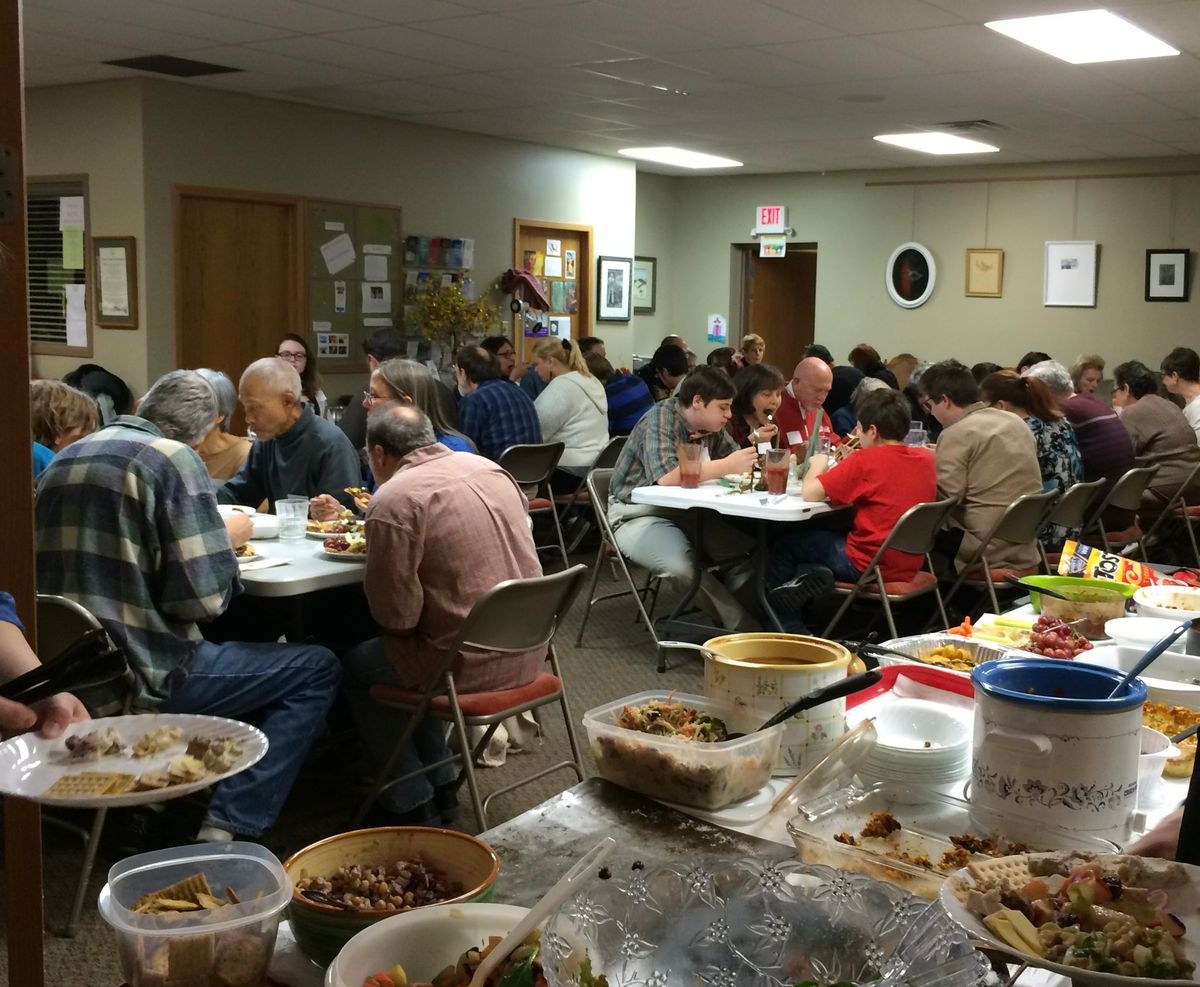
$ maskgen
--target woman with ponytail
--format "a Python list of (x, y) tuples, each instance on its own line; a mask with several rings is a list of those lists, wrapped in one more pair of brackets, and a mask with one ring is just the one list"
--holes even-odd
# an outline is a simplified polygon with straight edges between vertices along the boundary
[[(1044, 382), (1034, 377), (1021, 377), (1009, 369), (987, 375), (980, 385), (980, 400), (992, 407), (1012, 412), (1024, 419), (1034, 435), (1044, 489), (1057, 489), (1060, 494), (1074, 484), (1083, 480), (1083, 467), (1073, 427), (1063, 416), (1051, 392)], [(1067, 533), (1058, 526), (1046, 525), (1041, 534), (1041, 541), (1048, 547), (1058, 547)]]
[(569, 339), (546, 338), (533, 347), (537, 375), (549, 385), (537, 395), (535, 405), (545, 443), (563, 442), (565, 447), (551, 484), (556, 493), (573, 493), (608, 440), (608, 407), (604, 385), (591, 373), (577, 344)]

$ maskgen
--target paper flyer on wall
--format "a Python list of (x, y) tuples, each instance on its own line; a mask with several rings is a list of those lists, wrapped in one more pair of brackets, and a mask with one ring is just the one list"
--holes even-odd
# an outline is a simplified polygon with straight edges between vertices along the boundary
[(549, 277), (562, 277), (562, 258), (558, 256), (554, 256), (546, 255), (544, 262), (544, 276)]
[(365, 314), (372, 313), (391, 313), (391, 287), (389, 283), (373, 283), (364, 283), (360, 286), (362, 297), (361, 312)]
[(348, 234), (344, 233), (322, 244), (319, 248), (328, 272), (332, 275), (344, 270), (354, 264), (357, 255), (352, 241)]
[(564, 253), (564, 277), (569, 278), (576, 278), (576, 250), (566, 250)]
[(61, 196), (59, 200), (59, 230), (64, 230), (68, 227), (78, 227), (82, 229), (85, 225), (84, 197), (80, 196)]
[(123, 247), (100, 247), (98, 251), (98, 272), (100, 291), (100, 313), (102, 317), (115, 318), (128, 318), (130, 314), (128, 289), (127, 253)]
[(62, 266), (64, 270), (84, 270), (84, 231), (82, 226), (71, 225), (63, 227), (61, 232), (62, 244)]
[(562, 339), (569, 339), (571, 335), (571, 319), (567, 316), (551, 316), (549, 319), (549, 332), (550, 336)]
[(334, 309), (335, 313), (345, 313), (347, 310), (347, 285), (345, 281), (334, 281)]
[(384, 255), (364, 254), (363, 261), (363, 277), (365, 281), (376, 282), (388, 280), (388, 257)]
[(561, 240), (555, 239), (548, 239), (546, 242), (546, 256), (551, 257), (561, 257)]
[(475, 240), (468, 238), (464, 238), (462, 242), (462, 255), (461, 266), (464, 268), (473, 268), (474, 264), (474, 260)]
[(86, 286), (82, 284), (64, 284), (65, 304), (66, 339), (67, 346), (82, 347), (87, 345), (86, 309)]

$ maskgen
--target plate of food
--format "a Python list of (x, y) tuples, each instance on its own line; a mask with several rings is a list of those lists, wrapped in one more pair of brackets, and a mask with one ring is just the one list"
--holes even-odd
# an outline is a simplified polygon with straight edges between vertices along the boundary
[(249, 562), (264, 557), (261, 552), (252, 545), (248, 543), (235, 549), (234, 554), (240, 564)]
[(268, 749), (267, 737), (255, 727), (237, 720), (194, 714), (151, 714), (109, 717), (72, 724), (61, 738), (46, 739), (31, 731), (0, 744), (0, 793), (25, 798), (44, 804), (72, 808), (107, 808), (146, 804), (175, 798), (204, 789), (249, 767), (261, 759)]
[[(953, 919), (975, 939), (1026, 962), (1069, 978), (1077, 985), (1119, 985), (1148, 980), (1191, 985), (1200, 939), (1195, 916), (1200, 899), (1200, 868), (1162, 859), (1081, 851), (1060, 851), (1017, 855), (974, 862), (947, 878), (939, 898)], [(1185, 916), (1191, 932), (1177, 916)]]
[(307, 523), (306, 534), (308, 538), (324, 541), (333, 535), (342, 535), (363, 534), (365, 527), (365, 522), (348, 511), (344, 511), (338, 518), (328, 521), (318, 521), (311, 518)]
[(327, 557), (351, 561), (365, 561), (367, 546), (365, 536), (361, 534), (350, 534), (348, 535), (336, 535), (325, 539), (323, 543), (323, 555)]

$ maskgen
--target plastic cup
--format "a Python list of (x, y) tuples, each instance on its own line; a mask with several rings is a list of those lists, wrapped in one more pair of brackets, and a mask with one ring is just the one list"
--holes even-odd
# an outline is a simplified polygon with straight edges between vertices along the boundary
[(784, 449), (771, 449), (766, 452), (765, 470), (768, 494), (786, 494), (790, 464), (790, 450)]
[(683, 443), (678, 446), (679, 463), (681, 478), (680, 487), (687, 489), (693, 489), (699, 487), (702, 461), (701, 456), (702, 446), (697, 443)]
[(308, 498), (298, 495), (291, 495), (275, 501), (276, 514), (279, 519), (279, 533), (278, 537), (282, 540), (296, 540), (305, 538), (309, 508)]

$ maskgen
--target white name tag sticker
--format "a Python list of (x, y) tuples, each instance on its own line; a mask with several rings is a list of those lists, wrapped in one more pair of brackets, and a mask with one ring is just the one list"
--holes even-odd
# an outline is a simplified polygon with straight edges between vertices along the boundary
[(769, 442), (761, 442), (757, 444), (757, 450), (760, 454), (764, 454), (773, 448), (771, 443)]
[(792, 430), (787, 433), (787, 439), (789, 446), (801, 445), (803, 441), (801, 435), (798, 431)]

